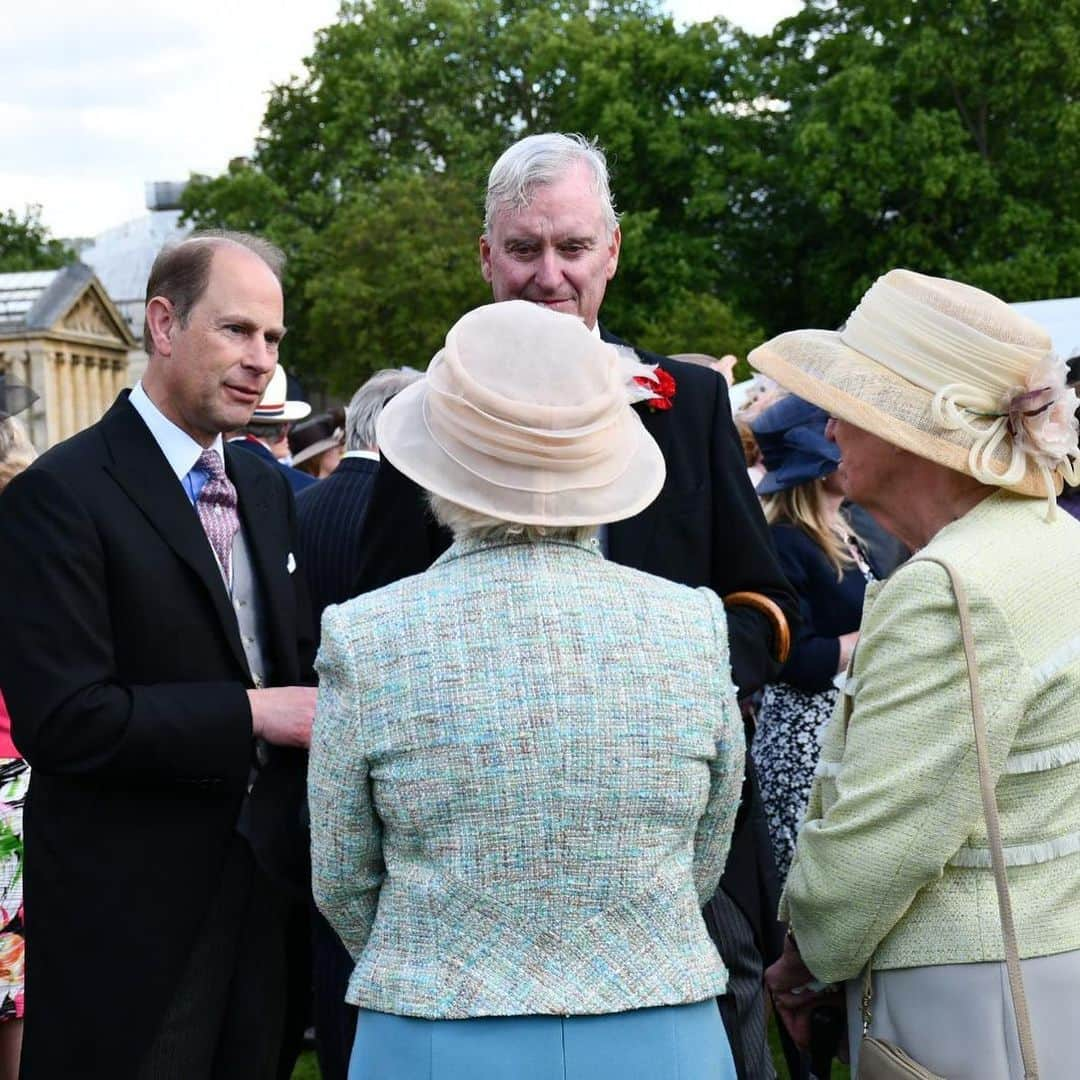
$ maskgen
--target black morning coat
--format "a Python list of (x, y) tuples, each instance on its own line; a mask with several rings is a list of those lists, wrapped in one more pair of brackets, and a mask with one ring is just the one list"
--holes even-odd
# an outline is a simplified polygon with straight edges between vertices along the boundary
[[(125, 392), (99, 423), (54, 448), (8, 486), (0, 500), (0, 587), (7, 630), (0, 654), (0, 684), (12, 716), (14, 740), (33, 768), (25, 817), (25, 902), (29, 960), (23, 1078), (134, 1077), (178, 980), (218, 879), (229, 840), (240, 825), (264, 869), (306, 890), (306, 837), (301, 817), (306, 755), (273, 747), (245, 802), (254, 759), (247, 690), (252, 685), (230, 599), (206, 536), (183, 488)], [(294, 566), (296, 546), (293, 498), (284, 477), (257, 458), (224, 445), (226, 470), (238, 490), (240, 515), (264, 599), (269, 635), (268, 680), (273, 686), (312, 682), (312, 633), (306, 586)]]
[[(709, 586), (722, 597), (734, 591), (759, 591), (774, 600), (783, 609), (794, 631), (799, 625), (799, 601), (783, 575), (760, 505), (748, 477), (743, 450), (732, 419), (726, 381), (708, 368), (637, 350), (642, 363), (659, 364), (675, 378), (674, 408), (664, 412), (642, 404), (634, 407), (664, 454), (668, 474), (659, 497), (638, 516), (608, 526), (608, 557), (614, 561), (689, 586)], [(450, 534), (431, 517), (420, 489), (383, 458), (359, 538), (361, 565), (355, 592), (362, 593), (426, 569), (450, 544)], [(771, 871), (760, 864), (759, 839), (754, 837), (745, 810), (751, 804), (752, 781), (748, 780), (721, 888), (741, 907), (768, 956), (775, 922), (774, 896), (763, 893)], [(729, 641), (735, 681), (742, 697), (773, 679), (780, 667), (772, 657), (772, 627), (764, 615), (742, 606), (728, 612)], [(626, 344), (601, 328), (604, 341)]]

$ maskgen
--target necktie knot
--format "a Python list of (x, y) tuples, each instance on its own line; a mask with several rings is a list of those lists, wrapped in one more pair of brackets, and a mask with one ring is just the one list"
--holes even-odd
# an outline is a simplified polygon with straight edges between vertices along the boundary
[(225, 477), (224, 467), (220, 455), (214, 450), (208, 449), (201, 452), (195, 467), (208, 474), (211, 480), (219, 480)]

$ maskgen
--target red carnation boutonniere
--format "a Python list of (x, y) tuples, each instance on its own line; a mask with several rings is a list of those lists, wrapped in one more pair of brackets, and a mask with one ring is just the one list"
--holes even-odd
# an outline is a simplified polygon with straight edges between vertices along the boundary
[(651, 410), (667, 411), (673, 407), (673, 399), (677, 389), (675, 380), (672, 375), (657, 364), (651, 371), (650, 375), (639, 375), (634, 377), (634, 382), (640, 387), (653, 391), (654, 396), (643, 399)]

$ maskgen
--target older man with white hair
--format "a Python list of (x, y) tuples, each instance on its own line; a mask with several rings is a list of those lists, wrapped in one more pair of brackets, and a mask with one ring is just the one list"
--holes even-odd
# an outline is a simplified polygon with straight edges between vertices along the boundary
[[(599, 538), (608, 559), (690, 586), (709, 586), (722, 597), (748, 599), (752, 606), (729, 606), (729, 635), (734, 679), (744, 695), (766, 682), (777, 670), (788, 618), (797, 622), (798, 603), (781, 572), (758, 502), (746, 476), (742, 449), (732, 421), (726, 382), (713, 371), (639, 350), (636, 357), (654, 370), (647, 380), (654, 393), (636, 407), (665, 457), (667, 478), (659, 498), (641, 513), (606, 527)], [(599, 145), (581, 136), (547, 133), (526, 137), (507, 149), (492, 168), (487, 188), (484, 230), (479, 242), (481, 270), (497, 301), (521, 299), (579, 318), (604, 341), (625, 345), (598, 322), (608, 282), (616, 275), (622, 236), (611, 196), (606, 161)], [(750, 778), (723, 882), (707, 911), (731, 980), (722, 1008), (740, 1077), (771, 1077), (773, 1073), (765, 1040), (760, 953), (773, 951), (774, 914), (758, 856), (768, 839), (757, 813), (756, 785)], [(360, 537), (358, 592), (364, 592), (426, 569), (450, 544), (450, 535), (428, 514), (419, 489), (385, 461), (380, 467)]]

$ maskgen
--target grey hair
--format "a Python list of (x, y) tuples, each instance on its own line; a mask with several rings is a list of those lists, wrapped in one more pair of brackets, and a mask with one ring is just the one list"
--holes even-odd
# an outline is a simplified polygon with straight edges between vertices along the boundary
[(37, 455), (21, 423), (12, 416), (0, 421), (0, 490), (6, 487), (7, 483), (31, 464)]
[(499, 157), (489, 173), (485, 203), (484, 236), (490, 238), (496, 214), (504, 208), (520, 209), (529, 205), (536, 188), (556, 182), (576, 165), (583, 164), (591, 173), (594, 191), (600, 201), (609, 239), (614, 233), (618, 220), (611, 193), (606, 157), (597, 140), (576, 133), (567, 134), (553, 132), (527, 136), (511, 146)]
[(426, 495), (431, 512), (439, 524), (450, 530), (456, 541), (465, 538), (490, 541), (521, 540), (532, 542), (543, 540), (563, 540), (575, 542), (585, 542), (597, 534), (597, 525), (557, 527), (524, 524), (505, 521), (477, 512), (429, 491)]
[(345, 451), (350, 452), (376, 447), (376, 425), (383, 409), (391, 398), (422, 377), (422, 373), (409, 367), (383, 369), (375, 373), (355, 392), (346, 409), (345, 442)]

